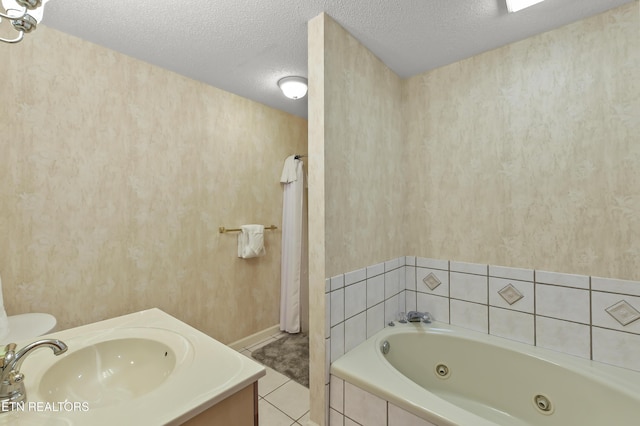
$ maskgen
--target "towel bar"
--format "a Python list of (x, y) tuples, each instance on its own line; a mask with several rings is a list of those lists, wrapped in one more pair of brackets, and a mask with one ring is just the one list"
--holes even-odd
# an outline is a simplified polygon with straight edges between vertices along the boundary
[[(228, 229), (224, 227), (219, 227), (219, 231), (220, 233), (233, 232), (240, 232), (241, 230), (240, 228)], [(271, 226), (265, 226), (264, 230), (273, 230), (278, 229), (277, 226), (273, 225), (269, 225)]]

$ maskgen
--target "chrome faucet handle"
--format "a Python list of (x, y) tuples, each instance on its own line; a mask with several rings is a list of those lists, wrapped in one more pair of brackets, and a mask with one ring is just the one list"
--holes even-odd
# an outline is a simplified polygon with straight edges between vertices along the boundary
[(0, 367), (4, 368), (11, 364), (15, 357), (15, 352), (17, 345), (14, 343), (10, 343), (6, 345), (4, 349), (4, 353), (1, 358), (0, 358), (2, 362), (1, 361)]
[(51, 349), (56, 356), (66, 352), (68, 348), (62, 341), (55, 339), (43, 339), (29, 344), (22, 348), (16, 353), (16, 343), (7, 344), (5, 348), (5, 353), (0, 366), (0, 413), (11, 411), (14, 407), (13, 403), (18, 403), (26, 400), (27, 397), (24, 382), (24, 374), (20, 370), (23, 360), (34, 351), (42, 347), (47, 347)]
[(425, 323), (431, 323), (432, 319), (431, 313), (427, 312), (411, 311), (407, 313), (407, 318), (409, 322), (419, 322), (421, 321)]

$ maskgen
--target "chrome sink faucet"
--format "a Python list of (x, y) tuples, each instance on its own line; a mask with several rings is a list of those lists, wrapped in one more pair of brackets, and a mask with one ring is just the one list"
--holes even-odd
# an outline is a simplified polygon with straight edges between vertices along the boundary
[(28, 344), (16, 353), (16, 343), (6, 344), (4, 356), (0, 357), (0, 412), (7, 409), (11, 410), (15, 404), (26, 400), (26, 392), (24, 384), (24, 375), (20, 371), (23, 360), (32, 352), (37, 349), (43, 347), (51, 348), (55, 356), (65, 353), (68, 348), (66, 344), (59, 340), (55, 339), (44, 339)]
[(430, 313), (429, 312), (409, 311), (407, 314), (407, 321), (410, 322), (419, 322), (421, 321), (425, 323), (431, 323), (432, 321), (432, 317)]

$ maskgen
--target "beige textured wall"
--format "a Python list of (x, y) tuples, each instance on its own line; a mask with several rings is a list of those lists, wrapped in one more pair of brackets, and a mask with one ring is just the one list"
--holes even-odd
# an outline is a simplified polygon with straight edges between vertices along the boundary
[(401, 214), (405, 176), (402, 161), (401, 80), (377, 58), (327, 15), (321, 15), (310, 22), (309, 35), (310, 122), (309, 127), (310, 175), (310, 268), (311, 305), (312, 353), (311, 364), (312, 420), (321, 423), (324, 407), (322, 398), (325, 380), (324, 369), (324, 278), (404, 255)]
[(307, 132), (306, 121), (42, 26), (19, 45), (0, 44), (0, 94), (0, 272), (3, 277), (5, 306), (9, 314), (41, 310), (56, 315), (62, 329), (156, 306), (226, 343), (233, 341), (278, 323), (280, 272), (280, 231), (266, 231), (267, 257), (241, 261), (236, 254), (236, 233), (218, 234), (218, 226), (235, 227), (245, 223), (281, 224), (282, 190), (279, 179), (285, 157), (296, 152), (306, 152)]
[(339, 25), (329, 17), (325, 35), (324, 95), (325, 99), (325, 191), (327, 277), (332, 276), (397, 257), (405, 254), (403, 234), (405, 227), (401, 220), (404, 196), (404, 184), (407, 178), (402, 153), (401, 79)]
[(409, 163), (406, 226), (409, 237), (406, 253), (412, 255), (636, 280), (640, 279), (640, 59), (640, 15), (637, 1), (600, 15), (406, 80), (403, 85), (405, 134)]

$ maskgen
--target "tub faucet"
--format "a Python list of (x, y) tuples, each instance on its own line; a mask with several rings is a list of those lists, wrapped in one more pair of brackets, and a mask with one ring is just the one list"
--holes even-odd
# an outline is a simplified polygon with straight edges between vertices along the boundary
[(66, 352), (68, 348), (66, 344), (59, 340), (55, 339), (43, 339), (29, 344), (16, 352), (16, 343), (11, 343), (5, 346), (4, 354), (0, 359), (0, 412), (7, 410), (11, 410), (15, 404), (26, 400), (26, 392), (24, 384), (24, 374), (20, 373), (20, 368), (24, 359), (32, 352), (37, 349), (43, 347), (50, 347), (56, 356)]
[(421, 321), (425, 323), (431, 323), (432, 319), (431, 314), (427, 312), (411, 311), (407, 313), (407, 321), (410, 322), (419, 322)]

